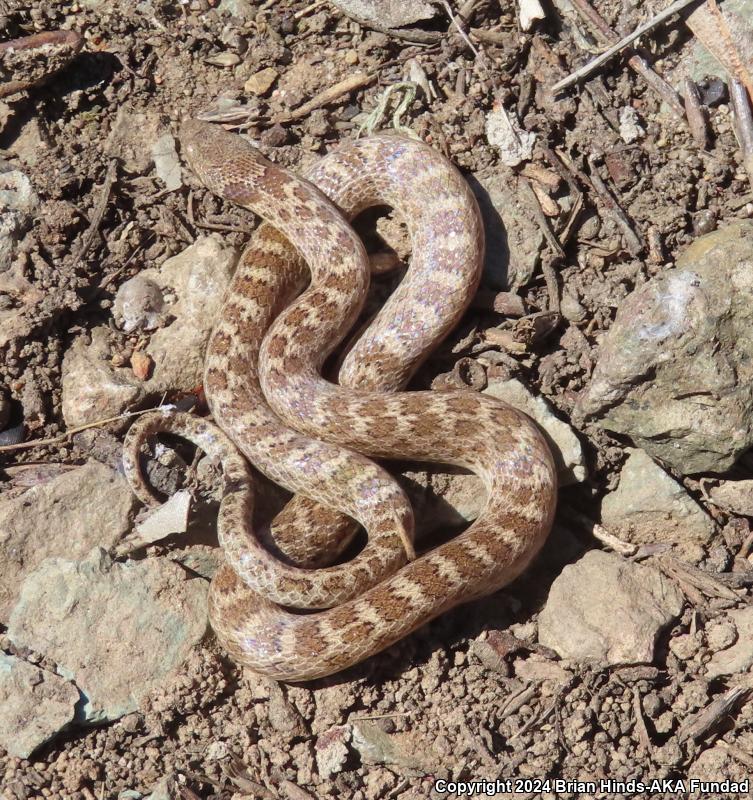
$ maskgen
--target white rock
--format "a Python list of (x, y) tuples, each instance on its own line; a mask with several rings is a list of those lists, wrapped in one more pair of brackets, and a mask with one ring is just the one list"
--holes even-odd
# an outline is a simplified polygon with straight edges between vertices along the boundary
[(168, 191), (174, 191), (182, 186), (182, 176), (180, 163), (175, 144), (175, 139), (171, 133), (165, 132), (154, 143), (151, 150), (156, 172)]
[(728, 611), (727, 615), (734, 624), (737, 630), (737, 641), (732, 646), (714, 653), (706, 667), (706, 675), (709, 680), (722, 676), (745, 672), (749, 671), (753, 663), (753, 607), (748, 606), (743, 608)]

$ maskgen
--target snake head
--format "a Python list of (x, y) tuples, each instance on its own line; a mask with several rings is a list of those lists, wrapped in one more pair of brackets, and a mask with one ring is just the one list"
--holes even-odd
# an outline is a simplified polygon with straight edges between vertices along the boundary
[(182, 123), (179, 136), (182, 155), (191, 170), (208, 189), (218, 195), (241, 205), (251, 205), (257, 195), (256, 187), (260, 186), (272, 164), (252, 145), (240, 136), (229, 132), (219, 126), (193, 119), (187, 119)]

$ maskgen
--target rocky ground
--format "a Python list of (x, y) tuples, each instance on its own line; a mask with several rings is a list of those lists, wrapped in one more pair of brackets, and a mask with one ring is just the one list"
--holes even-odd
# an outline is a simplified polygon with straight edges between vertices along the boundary
[[(579, 85), (553, 94), (552, 86), (669, 3), (470, 0), (464, 3), (258, 0), (0, 2), (2, 40), (60, 28), (81, 34), (83, 47), (55, 62), (11, 61), (0, 43), (0, 795), (1, 799), (348, 798), (359, 800), (469, 796), (469, 786), (443, 794), (441, 782), (501, 781), (496, 797), (623, 797), (630, 788), (552, 783), (558, 781), (644, 781), (646, 797), (673, 792), (662, 780), (685, 781), (681, 795), (720, 796), (710, 787), (690, 788), (690, 781), (743, 781), (753, 768), (753, 607), (753, 474), (748, 450), (752, 442), (753, 134), (744, 86), (751, 86), (753, 24), (744, 0), (705, 4), (686, 18), (672, 17)], [(281, 685), (242, 671), (224, 657), (207, 627), (207, 584), (221, 557), (216, 545), (217, 468), (187, 448), (155, 447), (148, 476), (172, 500), (148, 513), (131, 494), (119, 462), (130, 414), (169, 401), (203, 414), (202, 352), (241, 247), (259, 221), (204, 191), (180, 160), (176, 123), (190, 113), (242, 131), (273, 159), (298, 171), (358, 131), (403, 126), (446, 153), (465, 173), (484, 211), (488, 249), (482, 288), (462, 324), (422, 369), (413, 387), (466, 388), (503, 398), (533, 415), (552, 440), (562, 484), (554, 533), (532, 569), (504, 591), (446, 615), (381, 655), (341, 675), (303, 685)], [(476, 477), (407, 463), (395, 471), (413, 500), (425, 539), (459, 529), (483, 509), (484, 494)], [(400, 216), (384, 213), (358, 221), (366, 239), (408, 257)], [(285, 498), (261, 481), (261, 516), (269, 516)], [(374, 304), (393, 284), (376, 280)]]

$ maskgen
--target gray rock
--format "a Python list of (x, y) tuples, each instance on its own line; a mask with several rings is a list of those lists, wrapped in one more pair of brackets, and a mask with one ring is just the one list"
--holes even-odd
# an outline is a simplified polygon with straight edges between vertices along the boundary
[(491, 288), (502, 290), (513, 290), (526, 284), (531, 278), (538, 264), (541, 250), (544, 244), (543, 235), (535, 221), (536, 216), (526, 195), (515, 191), (515, 177), (511, 170), (495, 166), (494, 169), (477, 173), (471, 186), (479, 202), (487, 237), (484, 270), (484, 283)]
[(706, 667), (706, 675), (709, 680), (722, 676), (745, 672), (749, 671), (753, 663), (753, 607), (748, 606), (740, 609), (727, 611), (727, 615), (735, 625), (737, 632), (737, 640), (732, 646), (714, 653)]
[(625, 560), (618, 556), (600, 551), (590, 551), (577, 562), (566, 567), (554, 582), (539, 620), (539, 643), (555, 650), (561, 657), (577, 661), (593, 660), (602, 665), (652, 662), (657, 635), (682, 612), (683, 598), (678, 589), (655, 569)]
[(97, 723), (114, 720), (138, 709), (141, 699), (165, 681), (183, 662), (190, 651), (205, 634), (207, 626), (207, 583), (201, 579), (187, 580), (185, 571), (167, 559), (147, 559), (139, 562), (113, 563), (106, 551), (96, 548), (82, 562), (49, 557), (24, 581), (8, 627), (8, 637), (18, 647), (27, 647), (55, 661), (61, 674), (75, 682), (84, 697), (76, 716), (78, 722)]
[(618, 488), (603, 499), (601, 509), (601, 522), (614, 534), (620, 538), (635, 544), (656, 542), (704, 544), (710, 542), (716, 531), (715, 523), (709, 515), (687, 494), (686, 490), (662, 469), (643, 450), (632, 450), (622, 469)]
[(12, 264), (15, 257), (17, 244), (32, 223), (34, 215), (39, 206), (39, 199), (29, 179), (23, 172), (9, 168), (0, 163), (0, 274), (8, 270)]
[(164, 322), (164, 312), (165, 302), (162, 290), (157, 282), (139, 274), (120, 285), (116, 294), (113, 305), (113, 315), (117, 324), (128, 334), (136, 329), (151, 330)]
[(91, 462), (28, 489), (17, 497), (0, 501), (0, 620), (6, 624), (22, 581), (48, 557), (81, 558), (95, 546), (111, 547), (129, 530), (131, 514), (135, 507), (135, 499), (125, 479), (100, 462)]
[(27, 758), (39, 747), (47, 742), (70, 723), (74, 719), (75, 706), (79, 699), (79, 692), (73, 684), (56, 675), (13, 656), (0, 652), (0, 747), (14, 757), (23, 759)]
[(615, 322), (603, 340), (592, 380), (575, 408), (579, 415), (595, 417), (604, 428), (630, 436), (637, 445), (683, 474), (726, 471), (753, 442), (753, 279), (753, 221), (744, 220), (697, 239), (678, 260), (676, 269), (652, 279), (622, 301)]
[(437, 11), (431, 4), (422, 0), (333, 0), (333, 4), (348, 14), (367, 23), (376, 22), (380, 26), (390, 28), (398, 28), (407, 26), (423, 20), (430, 19), (436, 15)]

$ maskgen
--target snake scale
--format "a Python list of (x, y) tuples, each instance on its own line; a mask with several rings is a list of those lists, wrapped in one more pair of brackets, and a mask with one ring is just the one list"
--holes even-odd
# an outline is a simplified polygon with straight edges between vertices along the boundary
[[(124, 448), (125, 472), (143, 502), (157, 502), (140, 473), (139, 452), (147, 439), (164, 431), (185, 437), (221, 462), (224, 477), (217, 532), (226, 560), (210, 583), (210, 621), (222, 645), (241, 664), (280, 680), (299, 681), (330, 675), (373, 655), (454, 606), (496, 591), (520, 574), (543, 544), (554, 517), (557, 481), (550, 449), (528, 416), (494, 398), (467, 391), (400, 391), (428, 354), (461, 318), (478, 284), (483, 253), (483, 230), (477, 205), (465, 181), (446, 158), (422, 142), (385, 134), (345, 144), (319, 162), (302, 180), (270, 162), (241, 137), (191, 119), (183, 124), (180, 137), (183, 155), (203, 184), (216, 194), (258, 214), (265, 221), (241, 259), (206, 351), (204, 387), (215, 423), (178, 413), (145, 415), (129, 429)], [(403, 490), (373, 458), (439, 462), (468, 468), (482, 478), (489, 497), (481, 516), (463, 533), (416, 558), (413, 549), (413, 513)], [(324, 362), (350, 330), (362, 309), (370, 278), (369, 258), (347, 219), (376, 204), (396, 207), (408, 224), (413, 256), (407, 275), (343, 360), (337, 385), (321, 376)], [(267, 529), (253, 529), (253, 479), (247, 461), (296, 496)], [(351, 539), (358, 522), (369, 535), (364, 549), (346, 563), (333, 563)]]

